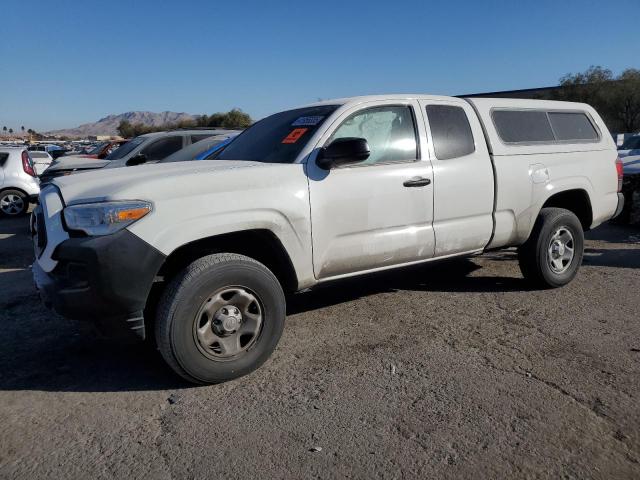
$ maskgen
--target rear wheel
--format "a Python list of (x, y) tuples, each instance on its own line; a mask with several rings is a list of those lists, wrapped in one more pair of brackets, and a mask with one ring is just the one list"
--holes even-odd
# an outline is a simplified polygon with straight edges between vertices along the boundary
[(29, 201), (27, 196), (25, 193), (18, 190), (9, 189), (0, 192), (0, 211), (4, 216), (15, 217), (24, 214), (27, 210), (29, 206)]
[(543, 208), (540, 213), (529, 238), (518, 250), (518, 255), (520, 268), (525, 278), (540, 286), (553, 288), (562, 286), (570, 282), (575, 276), (582, 262), (584, 243), (584, 233), (579, 219), (571, 212), (565, 209), (557, 208)]
[(249, 373), (263, 364), (275, 349), (283, 330), (285, 315), (285, 298), (278, 280), (264, 265), (246, 256), (226, 253), (206, 256), (195, 261), (173, 279), (161, 297), (156, 319), (156, 340), (162, 356), (174, 371), (190, 382), (203, 384), (224, 382)]

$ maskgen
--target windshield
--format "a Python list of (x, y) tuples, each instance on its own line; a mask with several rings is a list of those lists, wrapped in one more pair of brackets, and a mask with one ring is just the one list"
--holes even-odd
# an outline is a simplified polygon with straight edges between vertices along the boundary
[(107, 144), (107, 142), (104, 142), (97, 145), (97, 146), (89, 151), (88, 152), (89, 155), (96, 155), (100, 154), (102, 150)]
[(293, 163), (304, 146), (316, 131), (324, 122), (339, 106), (333, 105), (325, 105), (298, 109), (277, 113), (257, 122), (237, 137), (213, 158), (220, 160), (244, 160), (271, 163)]
[(628, 138), (623, 144), (620, 148), (622, 150), (631, 150), (640, 149), (640, 136), (633, 136), (635, 137)]
[(131, 152), (146, 139), (143, 137), (136, 137), (116, 149), (104, 159), (109, 160), (115, 160), (120, 159), (127, 155)]

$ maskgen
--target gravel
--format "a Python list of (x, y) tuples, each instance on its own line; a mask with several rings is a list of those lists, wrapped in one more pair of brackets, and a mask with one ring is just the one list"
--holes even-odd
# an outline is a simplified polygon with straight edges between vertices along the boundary
[(43, 309), (32, 284), (29, 268), (32, 258), (26, 219), (0, 219), (0, 478), (9, 478), (311, 478), (640, 478), (640, 229), (605, 225), (588, 234), (584, 264), (574, 282), (558, 290), (530, 290), (520, 275), (513, 250), (345, 281), (290, 297), (286, 331), (273, 357), (261, 369), (239, 380), (211, 387), (191, 387), (170, 372), (152, 346), (121, 343), (101, 336), (87, 324), (65, 320)]

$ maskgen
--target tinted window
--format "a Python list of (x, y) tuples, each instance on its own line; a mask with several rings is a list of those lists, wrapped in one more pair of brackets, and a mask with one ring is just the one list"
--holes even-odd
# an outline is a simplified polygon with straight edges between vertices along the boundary
[(93, 155), (97, 155), (101, 153), (102, 151), (108, 144), (107, 142), (104, 142), (97, 145), (97, 146), (92, 149), (88, 151), (88, 154)]
[(224, 160), (245, 160), (272, 163), (293, 163), (304, 146), (331, 113), (335, 111), (337, 107), (333, 105), (324, 105), (320, 106), (297, 109), (278, 113), (259, 121), (250, 127), (237, 137), (223, 150), (213, 158)]
[(347, 118), (337, 129), (333, 134), (327, 144), (335, 139), (351, 137), (363, 138), (367, 140), (371, 153), (368, 159), (358, 164), (370, 164), (400, 161), (412, 161), (417, 159), (417, 145), (415, 129), (412, 113), (409, 107), (399, 106), (389, 106), (387, 107), (377, 107), (358, 112)]
[(632, 137), (627, 139), (620, 148), (622, 150), (629, 150), (640, 149), (640, 136), (636, 136), (638, 137)]
[(32, 151), (31, 150), (30, 155), (33, 158), (48, 158), (48, 154), (46, 152)]
[(123, 158), (131, 152), (141, 144), (147, 138), (143, 137), (137, 137), (125, 143), (110, 154), (106, 158), (106, 160), (114, 160)]
[(438, 159), (443, 160), (464, 156), (474, 152), (475, 148), (474, 140), (469, 122), (463, 108), (454, 106), (444, 105), (428, 105), (426, 109), (433, 140), (435, 154)]
[(160, 160), (168, 156), (182, 148), (182, 136), (174, 136), (172, 137), (166, 137), (155, 141), (141, 151), (142, 154), (146, 155), (148, 161)]
[(532, 142), (554, 142), (555, 138), (545, 111), (524, 110), (520, 111), (512, 110), (497, 110), (492, 113), (493, 122), (501, 139), (507, 143)]
[(598, 140), (598, 134), (586, 114), (579, 112), (549, 112), (548, 114), (556, 139), (560, 141), (583, 140)]
[(0, 153), (0, 167), (4, 166), (5, 163), (9, 155), (8, 153)]
[(197, 135), (191, 135), (191, 143), (196, 143), (200, 141), (210, 137), (214, 135), (212, 134), (201, 134)]

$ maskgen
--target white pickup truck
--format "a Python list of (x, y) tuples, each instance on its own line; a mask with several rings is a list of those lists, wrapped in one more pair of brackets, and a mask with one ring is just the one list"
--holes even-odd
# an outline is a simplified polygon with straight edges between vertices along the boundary
[(467, 99), (419, 95), (391, 95), (332, 100), (274, 114), (248, 128), (212, 160), (138, 166), (58, 178), (42, 192), (31, 222), (35, 249), (34, 277), (46, 303), (66, 317), (113, 323), (143, 335), (152, 327), (161, 355), (178, 374), (194, 383), (215, 383), (241, 376), (260, 366), (275, 349), (285, 324), (285, 294), (339, 278), (508, 247), (517, 247), (523, 276), (543, 287), (561, 287), (575, 276), (583, 257), (583, 232), (617, 215), (622, 207), (622, 169), (613, 140), (600, 116), (588, 104), (502, 99)]

